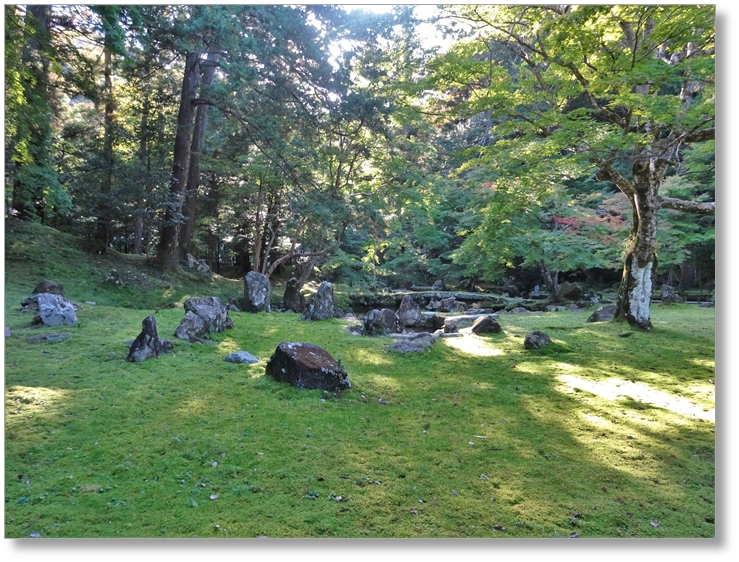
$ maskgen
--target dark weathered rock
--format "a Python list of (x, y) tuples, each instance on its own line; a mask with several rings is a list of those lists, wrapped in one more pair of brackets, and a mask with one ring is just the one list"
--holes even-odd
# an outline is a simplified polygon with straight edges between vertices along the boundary
[(409, 295), (405, 295), (401, 301), (397, 314), (401, 323), (405, 326), (416, 326), (421, 320), (421, 309), (419, 304)]
[(392, 344), (388, 350), (401, 353), (407, 353), (414, 352), (419, 353), (425, 351), (427, 348), (435, 343), (435, 339), (429, 332), (423, 332), (409, 339), (402, 339)]
[(387, 308), (383, 308), (380, 312), (382, 313), (385, 325), (389, 333), (399, 333), (403, 331), (403, 326), (398, 316), (394, 311)]
[(459, 333), (459, 330), (457, 326), (453, 324), (445, 324), (443, 327), (443, 333), (446, 334), (454, 334)]
[(311, 298), (299, 319), (302, 320), (322, 320), (329, 319), (334, 317), (334, 310), (333, 287), (330, 282), (324, 281), (319, 286), (318, 290)]
[(260, 360), (246, 351), (239, 351), (228, 355), (224, 359), (225, 361), (235, 363), (241, 363), (252, 364), (256, 363)]
[(383, 314), (380, 310), (374, 309), (366, 314), (363, 320), (363, 334), (367, 336), (372, 336), (387, 335), (389, 331), (385, 323), (385, 318)]
[(531, 312), (527, 309), (523, 307), (515, 307), (510, 310), (510, 313), (518, 314), (519, 313), (527, 313)]
[(35, 311), (37, 314), (32, 321), (33, 324), (42, 324), (51, 326), (58, 325), (76, 325), (78, 322), (75, 311), (77, 307), (71, 302), (60, 295), (51, 293), (39, 293), (33, 295), (22, 302), (22, 312)]
[(321, 389), (329, 391), (335, 391), (351, 388), (351, 383), (343, 366), (338, 362), (325, 350), (313, 344), (298, 342), (284, 342), (279, 344), (266, 366), (266, 374), (276, 380), (289, 383), (298, 388), (311, 389)]
[(194, 337), (198, 337), (208, 333), (218, 333), (234, 327), (227, 309), (218, 297), (203, 297), (201, 298), (192, 298), (185, 301), (184, 306), (186, 313), (175, 333), (178, 338), (188, 340)]
[(251, 271), (244, 277), (244, 287), (245, 311), (255, 313), (262, 312), (270, 312), (271, 284), (268, 278), (264, 275), (255, 271)]
[(437, 314), (432, 312), (423, 312), (420, 321), (416, 327), (425, 329), (429, 331), (434, 331), (438, 329), (442, 328), (445, 323), (445, 319)]
[(581, 287), (576, 283), (571, 283), (566, 281), (556, 286), (556, 292), (559, 299), (574, 300), (581, 299), (583, 295), (583, 291)]
[(301, 291), (298, 279), (294, 277), (287, 281), (286, 287), (282, 303), (284, 309), (291, 310), (295, 312), (302, 313), (305, 307), (305, 298)]
[(476, 319), (471, 328), (471, 331), (476, 334), (491, 333), (500, 333), (502, 329), (499, 323), (495, 319), (490, 316), (483, 316)]
[(525, 349), (538, 349), (552, 343), (551, 339), (546, 333), (539, 331), (532, 331), (525, 336), (524, 345)]
[(568, 309), (564, 306), (550, 305), (548, 305), (544, 308), (546, 312), (556, 312), (565, 311)]
[(587, 318), (586, 322), (601, 322), (610, 321), (614, 319), (616, 311), (616, 304), (608, 304), (600, 307)]
[(32, 293), (35, 294), (44, 293), (48, 293), (55, 294), (63, 296), (64, 294), (63, 286), (55, 281), (47, 280), (43, 280), (37, 284)]
[(431, 289), (433, 291), (445, 291), (446, 289), (444, 282), (440, 279), (438, 279), (432, 284)]
[(168, 340), (159, 338), (157, 331), (155, 317), (149, 314), (142, 322), (142, 331), (133, 342), (130, 347), (126, 361), (133, 362), (140, 362), (145, 360), (150, 357), (158, 357), (161, 353), (165, 353), (173, 349), (173, 344)]
[(11, 331), (9, 327), (5, 326), (5, 337), (8, 338), (12, 336)]

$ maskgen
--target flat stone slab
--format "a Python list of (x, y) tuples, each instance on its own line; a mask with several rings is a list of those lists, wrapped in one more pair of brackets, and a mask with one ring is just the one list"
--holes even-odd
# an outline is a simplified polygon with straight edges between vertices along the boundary
[(444, 325), (455, 325), (459, 329), (469, 327), (471, 327), (478, 318), (488, 316), (494, 319), (498, 318), (498, 313), (493, 313), (491, 314), (473, 314), (454, 316), (448, 316), (444, 318)]
[(30, 336), (27, 340), (32, 343), (37, 342), (43, 341), (52, 342), (57, 342), (69, 338), (72, 334), (49, 334), (45, 335)]
[(229, 355), (224, 358), (225, 361), (233, 363), (242, 363), (251, 364), (258, 363), (259, 359), (249, 353), (245, 351), (239, 351)]

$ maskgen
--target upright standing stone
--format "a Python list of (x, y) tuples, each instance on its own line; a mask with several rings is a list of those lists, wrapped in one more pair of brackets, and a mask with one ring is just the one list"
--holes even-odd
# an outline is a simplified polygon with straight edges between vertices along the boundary
[(421, 309), (419, 304), (409, 295), (405, 295), (400, 304), (397, 314), (401, 323), (405, 326), (414, 326), (420, 322), (421, 318)]
[(271, 291), (271, 284), (268, 277), (258, 272), (251, 271), (244, 277), (245, 283), (244, 291), (246, 307), (246, 311), (254, 313), (271, 311), (270, 303)]
[(299, 320), (320, 320), (329, 319), (334, 317), (334, 309), (333, 288), (331, 282), (323, 281), (319, 286), (318, 290), (311, 298), (308, 304), (302, 314)]
[(159, 338), (157, 331), (155, 317), (149, 314), (142, 322), (142, 331), (133, 342), (130, 348), (126, 361), (133, 362), (141, 362), (152, 356), (158, 358), (160, 353), (165, 353), (173, 349), (173, 344), (168, 340)]
[(298, 279), (294, 277), (287, 281), (285, 292), (283, 296), (283, 308), (286, 310), (291, 310), (294, 312), (302, 313), (305, 307), (305, 298), (302, 294)]

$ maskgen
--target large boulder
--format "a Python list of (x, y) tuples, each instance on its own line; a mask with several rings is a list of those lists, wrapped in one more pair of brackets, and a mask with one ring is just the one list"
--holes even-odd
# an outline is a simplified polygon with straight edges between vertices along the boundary
[(291, 310), (294, 312), (302, 313), (305, 307), (305, 298), (301, 291), (301, 287), (297, 278), (293, 277), (287, 281), (286, 287), (282, 302), (284, 310)]
[(63, 286), (59, 283), (49, 280), (43, 280), (37, 284), (32, 293), (35, 294), (44, 293), (48, 293), (55, 294), (63, 296), (64, 294)]
[(244, 287), (245, 307), (246, 311), (254, 313), (263, 312), (270, 312), (271, 284), (268, 277), (260, 273), (251, 270), (244, 278)]
[(323, 281), (319, 286), (318, 290), (311, 298), (299, 319), (302, 320), (320, 320), (329, 319), (334, 317), (334, 310), (333, 287), (331, 283), (327, 281)]
[(276, 380), (289, 383), (298, 388), (311, 389), (321, 389), (329, 391), (335, 391), (351, 388), (351, 383), (343, 366), (338, 362), (325, 350), (313, 344), (298, 342), (284, 342), (279, 344), (266, 366), (266, 374)]
[(185, 301), (184, 306), (186, 313), (175, 333), (179, 339), (190, 340), (208, 333), (218, 333), (234, 327), (233, 323), (224, 304), (216, 297), (204, 297), (202, 298), (192, 298)]
[(402, 339), (392, 344), (389, 349), (391, 351), (401, 353), (409, 353), (411, 352), (420, 353), (424, 351), (429, 347), (435, 343), (435, 339), (429, 332), (424, 332), (408, 339)]
[(21, 303), (22, 307), (22, 312), (27, 312), (32, 311), (38, 313), (31, 322), (34, 324), (42, 324), (50, 326), (61, 325), (76, 325), (78, 322), (75, 311), (77, 307), (71, 302), (60, 295), (51, 293), (39, 293), (30, 296)]
[(527, 349), (538, 349), (552, 343), (551, 339), (546, 333), (539, 331), (533, 331), (528, 333), (525, 337), (524, 342), (524, 347)]
[(405, 326), (416, 326), (421, 320), (421, 316), (422, 314), (420, 306), (410, 295), (405, 295), (401, 301), (397, 314), (401, 323)]
[(502, 330), (500, 325), (495, 319), (488, 315), (489, 316), (482, 316), (476, 319), (471, 327), (471, 331), (475, 334), (479, 335), (485, 333), (500, 333)]
[(141, 362), (150, 357), (158, 358), (159, 354), (173, 350), (173, 344), (168, 340), (159, 338), (157, 331), (155, 317), (149, 314), (142, 322), (142, 331), (133, 342), (130, 347), (126, 361), (133, 362)]
[(576, 283), (571, 283), (566, 281), (557, 285), (556, 289), (556, 293), (559, 299), (572, 300), (576, 300), (581, 299), (583, 295), (583, 291), (581, 287)]
[(587, 318), (586, 322), (601, 322), (610, 321), (614, 319), (616, 311), (616, 304), (608, 304), (600, 307)]
[(422, 328), (428, 331), (434, 331), (438, 329), (442, 328), (445, 323), (445, 318), (433, 312), (423, 312), (421, 316), (421, 320), (417, 323), (416, 328)]

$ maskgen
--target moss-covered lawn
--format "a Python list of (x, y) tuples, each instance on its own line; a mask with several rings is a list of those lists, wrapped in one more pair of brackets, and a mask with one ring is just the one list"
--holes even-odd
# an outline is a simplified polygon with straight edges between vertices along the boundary
[[(385, 352), (392, 339), (357, 337), (344, 332), (345, 321), (300, 322), (297, 315), (232, 313), (235, 329), (212, 336), (220, 345), (187, 344), (172, 336), (184, 311), (166, 308), (155, 312), (160, 335), (176, 342), (175, 352), (138, 364), (125, 363), (126, 342), (138, 334), (143, 318), (156, 310), (134, 310), (118, 306), (88, 305), (78, 313), (79, 326), (60, 329), (31, 327), (29, 316), (18, 311), (23, 285), (6, 282), (5, 322), (14, 335), (5, 340), (5, 537), (254, 537), (713, 537), (715, 533), (714, 310), (682, 305), (653, 307), (653, 332), (633, 332), (623, 324), (586, 324), (586, 315), (568, 312), (501, 316), (502, 334), (440, 340), (424, 354), (398, 355)], [(264, 377), (265, 363), (281, 341), (306, 341), (323, 347), (345, 364), (354, 388), (341, 395), (295, 389)], [(523, 336), (533, 328), (548, 332), (555, 344), (538, 351), (523, 350)], [(226, 363), (224, 356), (245, 349), (261, 359), (251, 366)], [(68, 332), (72, 337), (57, 343), (29, 343), (29, 335)]]

